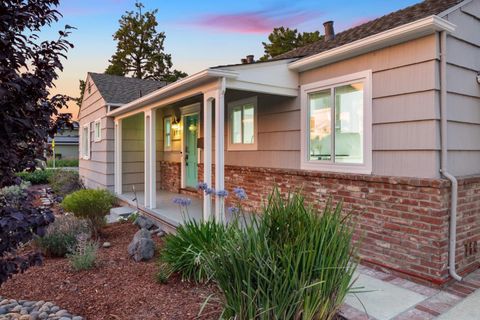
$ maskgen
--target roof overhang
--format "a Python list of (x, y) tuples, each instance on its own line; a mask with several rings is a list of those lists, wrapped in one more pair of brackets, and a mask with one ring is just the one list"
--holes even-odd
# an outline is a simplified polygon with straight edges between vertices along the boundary
[(294, 61), (289, 64), (289, 69), (301, 72), (311, 69), (340, 61), (383, 48), (405, 42), (411, 40), (429, 35), (439, 31), (445, 31), (449, 33), (453, 32), (457, 26), (448, 21), (437, 16), (433, 15), (374, 35), (358, 40), (336, 48), (310, 56)]

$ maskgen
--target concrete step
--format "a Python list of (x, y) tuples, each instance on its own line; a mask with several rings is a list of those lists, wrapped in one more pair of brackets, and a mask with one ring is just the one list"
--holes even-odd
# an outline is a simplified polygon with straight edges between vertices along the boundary
[(122, 219), (126, 218), (136, 211), (137, 211), (137, 209), (127, 206), (124, 206), (120, 207), (116, 207), (111, 209), (109, 215), (107, 215), (107, 223), (113, 223), (117, 222)]

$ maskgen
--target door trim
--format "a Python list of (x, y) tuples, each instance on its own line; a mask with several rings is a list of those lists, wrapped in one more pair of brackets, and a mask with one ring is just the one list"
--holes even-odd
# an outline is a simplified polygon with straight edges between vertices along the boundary
[[(180, 107), (181, 117), (182, 138), (181, 139), (181, 188), (184, 189), (186, 188), (186, 163), (184, 155), (186, 135), (186, 128), (184, 128), (185, 121), (184, 117), (197, 114), (198, 116), (199, 124), (198, 128), (200, 129), (200, 103), (195, 103), (187, 106)], [(197, 147), (197, 161), (200, 162), (200, 153)], [(198, 138), (198, 132), (197, 135)]]

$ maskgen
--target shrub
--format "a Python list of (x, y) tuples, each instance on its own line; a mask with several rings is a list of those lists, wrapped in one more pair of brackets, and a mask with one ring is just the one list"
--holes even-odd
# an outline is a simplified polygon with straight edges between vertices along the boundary
[(81, 234), (89, 234), (90, 232), (88, 224), (85, 220), (80, 220), (71, 215), (58, 216), (55, 221), (48, 227), (45, 235), (41, 237), (36, 237), (35, 242), (36, 246), (40, 248), (45, 255), (56, 257), (63, 257), (75, 248), (77, 243), (77, 237)]
[(36, 170), (32, 172), (28, 172), (26, 171), (15, 174), (23, 180), (29, 182), (33, 185), (42, 184), (46, 184), (49, 182), (49, 178), (53, 173), (54, 170), (46, 169), (48, 170)]
[(0, 190), (0, 205), (7, 206), (11, 206), (19, 209), (26, 200), (28, 194), (27, 189), (30, 185), (30, 182), (23, 181), (18, 185), (14, 185), (5, 187)]
[[(56, 168), (67, 167), (78, 167), (79, 165), (79, 160), (77, 159), (56, 159), (55, 162), (55, 166)], [(53, 166), (53, 159), (48, 159), (47, 162), (47, 167), (52, 168)]]
[(214, 251), (217, 246), (227, 238), (234, 238), (235, 230), (234, 224), (229, 226), (213, 221), (206, 221), (198, 222), (194, 220), (187, 220), (184, 224), (177, 228), (176, 234), (172, 234), (166, 235), (164, 245), (160, 257), (160, 264), (164, 269), (166, 263), (170, 268), (169, 273), (175, 272), (179, 272), (184, 280), (192, 280), (196, 282), (203, 282), (208, 280), (211, 276), (205, 262), (206, 257), (210, 252)]
[(252, 217), (251, 222), (241, 229), (240, 237), (223, 239), (213, 254), (205, 255), (208, 267), (224, 296), (223, 318), (255, 319), (334, 319), (351, 287), (353, 273), (356, 267), (356, 262), (353, 257), (354, 252), (351, 243), (353, 229), (348, 226), (348, 218), (342, 218), (340, 203), (335, 209), (328, 203), (321, 215), (304, 205), (304, 199), (298, 192), (283, 199), (277, 190), (269, 196), (269, 201), (261, 217)]
[(105, 225), (105, 215), (107, 215), (112, 207), (115, 203), (115, 197), (108, 190), (102, 189), (92, 190), (94, 189), (83, 189), (67, 195), (61, 204), (65, 210), (73, 213), (77, 217), (85, 219), (89, 222), (93, 232), (97, 236), (100, 230)]
[(71, 170), (65, 170), (59, 169), (57, 170), (51, 170), (53, 171), (52, 175), (48, 179), (53, 192), (59, 196), (63, 197), (75, 191), (84, 188), (79, 176), (78, 172)]
[(77, 244), (74, 251), (70, 254), (67, 255), (71, 265), (75, 271), (87, 270), (92, 268), (95, 266), (95, 262), (97, 255), (98, 248), (98, 244), (94, 242), (88, 240), (88, 235), (82, 234), (77, 236)]

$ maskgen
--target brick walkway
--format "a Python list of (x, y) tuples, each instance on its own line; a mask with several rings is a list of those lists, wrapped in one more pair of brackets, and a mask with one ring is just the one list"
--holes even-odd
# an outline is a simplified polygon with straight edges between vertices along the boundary
[[(358, 266), (358, 282), (364, 287), (363, 292), (357, 293), (355, 298), (351, 296), (347, 298), (346, 302), (342, 308), (342, 315), (350, 320), (385, 320), (389, 319), (396, 320), (424, 320), (433, 319), (445, 313), (480, 288), (480, 268), (466, 277), (460, 282), (455, 282), (444, 288), (438, 289), (427, 287), (392, 275), (381, 271), (374, 270), (364, 266)], [(478, 308), (480, 315), (480, 302)]]

